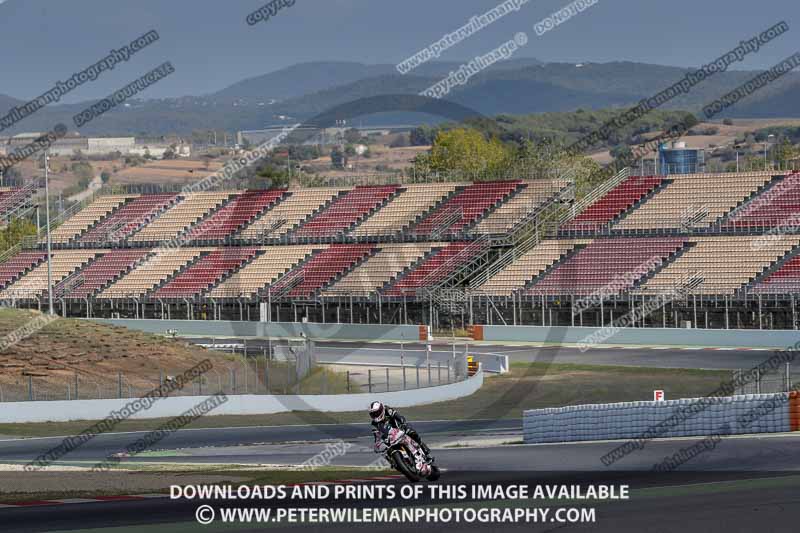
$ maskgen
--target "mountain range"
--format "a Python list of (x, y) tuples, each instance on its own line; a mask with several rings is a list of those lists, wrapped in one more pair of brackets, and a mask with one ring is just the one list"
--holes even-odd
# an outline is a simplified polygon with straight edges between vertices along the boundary
[[(89, 135), (161, 135), (173, 133), (185, 135), (194, 130), (212, 129), (234, 131), (303, 121), (334, 106), (362, 98), (392, 94), (417, 94), (441, 80), (460, 67), (458, 63), (430, 62), (405, 75), (400, 75), (391, 64), (370, 65), (352, 62), (314, 62), (298, 64), (273, 72), (243, 80), (214, 93), (162, 99), (132, 99), (114, 108), (80, 128), (81, 133)], [(574, 64), (562, 63), (542, 63), (534, 59), (511, 59), (497, 64), (473, 76), (463, 85), (454, 87), (444, 98), (487, 115), (510, 114), (515, 115), (559, 111), (624, 107), (656, 94), (681, 79), (688, 71), (684, 68), (628, 62)], [(800, 117), (800, 74), (791, 73), (731, 108), (726, 117)], [(730, 71), (716, 74), (663, 106), (665, 110), (681, 109), (697, 112), (704, 106), (758, 74), (752, 71)], [(6, 134), (49, 130), (60, 121), (75, 130), (72, 117), (95, 102), (89, 101), (75, 104), (47, 106), (1, 133)], [(358, 119), (362, 124), (416, 124), (436, 120), (429, 116), (410, 113), (392, 113)], [(0, 94), (0, 111), (25, 102), (14, 97)]]

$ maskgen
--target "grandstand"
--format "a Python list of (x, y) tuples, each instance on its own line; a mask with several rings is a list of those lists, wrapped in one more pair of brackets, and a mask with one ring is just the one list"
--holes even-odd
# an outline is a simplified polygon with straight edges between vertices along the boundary
[[(793, 222), (800, 213), (800, 174), (760, 172), (633, 177), (626, 171), (568, 210), (573, 184), (565, 179), (468, 183), (440, 183), (277, 190), (221, 191), (168, 194), (122, 194), (98, 196), (53, 231), (53, 292), (62, 314), (80, 316), (193, 317), (240, 319), (258, 317), (268, 305), (267, 315), (336, 322), (345, 308), (350, 319), (368, 322), (398, 321), (458, 326), (474, 323), (541, 324), (605, 324), (649, 301), (663, 300), (659, 311), (643, 318), (640, 325), (677, 326), (689, 322), (698, 327), (796, 327), (795, 296), (800, 288), (800, 241)], [(48, 302), (46, 256), (41, 243), (28, 246), (0, 263), (0, 297), (20, 307), (40, 307)], [(587, 297), (590, 305), (575, 305)]]

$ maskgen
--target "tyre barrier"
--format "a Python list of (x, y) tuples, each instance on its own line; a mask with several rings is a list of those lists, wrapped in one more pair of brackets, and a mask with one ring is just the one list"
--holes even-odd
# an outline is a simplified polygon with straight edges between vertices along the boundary
[(551, 443), (608, 440), (706, 436), (723, 432), (730, 434), (776, 433), (800, 430), (800, 394), (796, 392), (785, 393), (713, 397), (664, 401), (644, 401), (619, 403), (580, 405), (532, 410), (523, 412), (523, 438), (525, 443)]

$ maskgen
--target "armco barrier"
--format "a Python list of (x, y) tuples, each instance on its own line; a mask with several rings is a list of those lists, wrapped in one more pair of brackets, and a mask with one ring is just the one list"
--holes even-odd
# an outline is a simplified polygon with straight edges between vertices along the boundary
[(546, 443), (602, 440), (637, 439), (646, 435), (650, 438), (660, 438), (694, 436), (707, 436), (723, 432), (733, 434), (773, 433), (795, 431), (800, 428), (800, 397), (797, 392), (788, 393), (749, 395), (717, 398), (698, 412), (687, 408), (693, 405), (697, 406), (700, 399), (685, 399), (655, 402), (649, 401), (603, 404), (581, 405), (525, 411), (523, 415), (523, 437), (525, 443)]
[[(617, 345), (685, 345), (692, 346), (782, 348), (793, 345), (800, 340), (800, 331), (786, 330), (728, 330), (706, 329), (652, 328), (622, 328), (600, 344)], [(536, 326), (484, 326), (473, 326), (473, 336), (475, 340), (519, 342), (549, 342), (580, 343), (602, 328), (557, 326), (550, 327)]]
[(88, 319), (99, 323), (123, 327), (155, 334), (164, 334), (168, 330), (175, 330), (179, 336), (226, 337), (247, 337), (298, 338), (302, 334), (314, 339), (347, 340), (375, 340), (416, 342), (427, 339), (428, 326), (406, 325), (326, 324), (318, 323), (274, 322), (270, 323), (241, 321), (168, 320), (146, 319)]
[[(457, 383), (404, 391), (356, 394), (328, 395), (230, 395), (227, 402), (216, 408), (210, 416), (227, 415), (262, 415), (293, 411), (344, 412), (364, 411), (372, 401), (378, 400), (394, 407), (409, 407), (462, 398), (475, 393), (483, 385), (483, 373), (480, 372), (471, 378)], [(60, 422), (80, 420), (99, 420), (109, 416), (110, 411), (119, 411), (133, 399), (122, 399), (57, 401), (40, 401), (0, 403), (0, 423), (49, 422)], [(163, 418), (178, 416), (193, 407), (204, 398), (197, 396), (167, 397), (157, 401), (149, 409), (135, 413), (131, 418), (136, 419)]]

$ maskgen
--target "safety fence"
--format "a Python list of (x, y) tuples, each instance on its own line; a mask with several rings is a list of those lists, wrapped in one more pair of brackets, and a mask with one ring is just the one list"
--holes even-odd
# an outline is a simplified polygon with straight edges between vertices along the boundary
[[(201, 345), (222, 353), (211, 359), (213, 366), (199, 375), (182, 383), (181, 387), (171, 387), (170, 396), (202, 396), (221, 392), (227, 395), (284, 395), (295, 394), (314, 395), (385, 392), (425, 388), (460, 382), (468, 377), (466, 353), (435, 353), (433, 357), (421, 357), (417, 354), (399, 352), (399, 357), (375, 357), (380, 352), (372, 352), (353, 363), (341, 362), (338, 358), (349, 359), (348, 355), (370, 350), (354, 349), (339, 350), (329, 347), (319, 348), (314, 340), (300, 339), (226, 340), (219, 342), (215, 340)], [(112, 399), (143, 397), (153, 390), (174, 383), (178, 373), (173, 369), (154, 368), (135, 373), (118, 372), (105, 376), (65, 368), (42, 371), (0, 382), (0, 402)]]
[(525, 443), (544, 443), (630, 439), (632, 449), (639, 449), (644, 441), (654, 438), (705, 436), (723, 433), (732, 434), (775, 433), (800, 430), (800, 394), (794, 391), (773, 394), (747, 395), (664, 401), (648, 401), (570, 406), (525, 411), (523, 415), (523, 434)]

